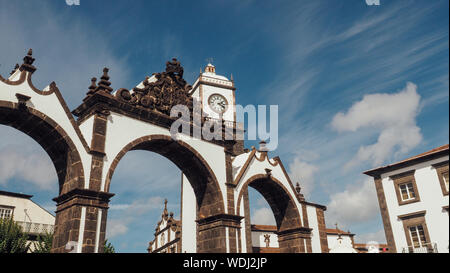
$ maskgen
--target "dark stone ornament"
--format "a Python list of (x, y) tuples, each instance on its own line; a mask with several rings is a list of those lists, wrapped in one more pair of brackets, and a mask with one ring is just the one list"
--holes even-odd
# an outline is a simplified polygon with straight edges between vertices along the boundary
[(95, 91), (103, 91), (108, 93), (112, 93), (110, 92), (114, 89), (110, 87), (111, 83), (109, 80), (110, 78), (108, 74), (109, 70), (109, 69), (105, 67), (103, 70), (103, 74), (101, 78), (100, 79), (98, 86)]
[(20, 71), (22, 71), (24, 70), (29, 72), (32, 73), (36, 70), (36, 69), (37, 68), (32, 65), (35, 60), (36, 59), (32, 57), (32, 49), (29, 49), (28, 53), (27, 54), (23, 59), (23, 64), (19, 67)]
[(154, 73), (153, 75), (157, 81), (151, 82), (147, 76), (143, 83), (144, 87), (142, 88), (133, 87), (133, 94), (128, 90), (123, 88), (118, 90), (116, 93), (116, 97), (122, 101), (126, 102), (135, 106), (154, 110), (169, 116), (172, 108), (176, 105), (187, 105), (192, 114), (193, 104), (193, 99), (188, 92), (193, 88), (183, 79), (184, 70), (179, 61), (175, 58), (166, 63), (166, 72)]

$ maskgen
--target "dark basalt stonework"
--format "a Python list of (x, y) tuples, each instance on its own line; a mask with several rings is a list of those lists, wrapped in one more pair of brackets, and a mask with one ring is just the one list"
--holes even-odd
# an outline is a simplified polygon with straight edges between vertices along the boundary
[(192, 113), (193, 105), (193, 98), (189, 95), (189, 91), (193, 88), (183, 79), (183, 69), (178, 61), (174, 58), (166, 63), (166, 72), (156, 73), (152, 74), (156, 78), (156, 82), (149, 82), (149, 77), (147, 77), (143, 83), (145, 88), (133, 88), (133, 93), (126, 89), (122, 88), (116, 92), (116, 98), (135, 106), (153, 109), (163, 114), (170, 115), (171, 108), (177, 105), (186, 105)]

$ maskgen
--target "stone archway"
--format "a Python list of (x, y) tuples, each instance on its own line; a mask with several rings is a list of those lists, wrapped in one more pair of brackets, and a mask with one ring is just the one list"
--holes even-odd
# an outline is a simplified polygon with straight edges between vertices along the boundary
[(303, 227), (302, 224), (300, 214), (292, 196), (290, 195), (288, 190), (284, 187), (282, 183), (272, 176), (260, 174), (251, 177), (244, 183), (238, 197), (238, 203), (237, 212), (239, 212), (241, 201), (248, 188), (251, 187), (258, 191), (265, 199), (271, 208), (275, 218), (280, 251), (282, 253), (300, 253), (305, 252), (305, 243), (304, 239), (310, 239), (311, 229)]
[[(218, 181), (214, 173), (206, 161), (196, 150), (183, 141), (176, 141), (169, 136), (161, 135), (150, 135), (136, 139), (124, 147), (117, 155), (114, 159), (106, 175), (105, 184), (105, 192), (109, 192), (112, 177), (116, 168), (120, 161), (127, 152), (134, 150), (144, 150), (157, 153), (172, 161), (187, 177), (195, 193), (197, 208), (197, 219), (198, 225), (207, 224), (209, 223), (208, 219), (216, 218), (225, 215), (225, 209), (222, 195)], [(225, 241), (226, 237), (224, 228), (221, 225), (216, 227), (205, 229), (205, 232), (198, 228), (197, 237), (197, 252), (224, 252)], [(207, 245), (202, 243), (203, 239), (215, 242)], [(218, 233), (219, 236), (213, 235)]]
[[(51, 118), (37, 110), (18, 103), (4, 101), (0, 101), (0, 124), (12, 127), (24, 133), (34, 139), (46, 152), (49, 156), (55, 167), (57, 174), (59, 186), (59, 196), (63, 196), (68, 194), (73, 191), (84, 187), (84, 172), (80, 156), (74, 144), (66, 132)], [(79, 220), (75, 216), (79, 207), (73, 206), (68, 206), (58, 203), (56, 214), (53, 245), (52, 250), (58, 252), (63, 252), (68, 241), (78, 241), (78, 236)]]

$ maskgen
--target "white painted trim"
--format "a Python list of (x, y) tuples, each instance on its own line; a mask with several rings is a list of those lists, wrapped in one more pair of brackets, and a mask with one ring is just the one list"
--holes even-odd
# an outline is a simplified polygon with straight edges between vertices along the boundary
[(229, 235), (228, 231), (229, 233), (229, 229), (227, 226), (225, 229), (226, 235), (225, 233), (226, 237), (226, 253), (230, 253), (229, 239)]
[(98, 253), (99, 245), (100, 229), (101, 225), (102, 213), (102, 209), (98, 209), (97, 225), (96, 229), (96, 233), (95, 248), (95, 253)]
[(79, 235), (77, 247), (77, 253), (82, 253), (82, 249), (84, 236), (85, 223), (86, 213), (86, 207), (82, 207), (81, 213), (80, 226), (79, 231)]

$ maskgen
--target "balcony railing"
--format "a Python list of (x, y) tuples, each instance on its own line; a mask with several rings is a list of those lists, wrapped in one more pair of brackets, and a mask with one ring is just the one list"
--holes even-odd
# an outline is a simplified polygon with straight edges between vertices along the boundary
[(410, 246), (403, 248), (403, 253), (438, 253), (437, 247), (437, 243), (427, 243), (420, 247)]
[(25, 233), (33, 234), (37, 235), (39, 234), (52, 233), (54, 232), (54, 225), (38, 223), (25, 222), (17, 221), (16, 223), (20, 226), (22, 227), (22, 231)]
[(236, 123), (232, 121), (222, 120), (210, 117), (204, 117), (205, 121), (209, 121), (217, 123), (221, 124), (220, 123), (222, 122), (223, 123), (225, 127), (234, 128), (235, 124)]

